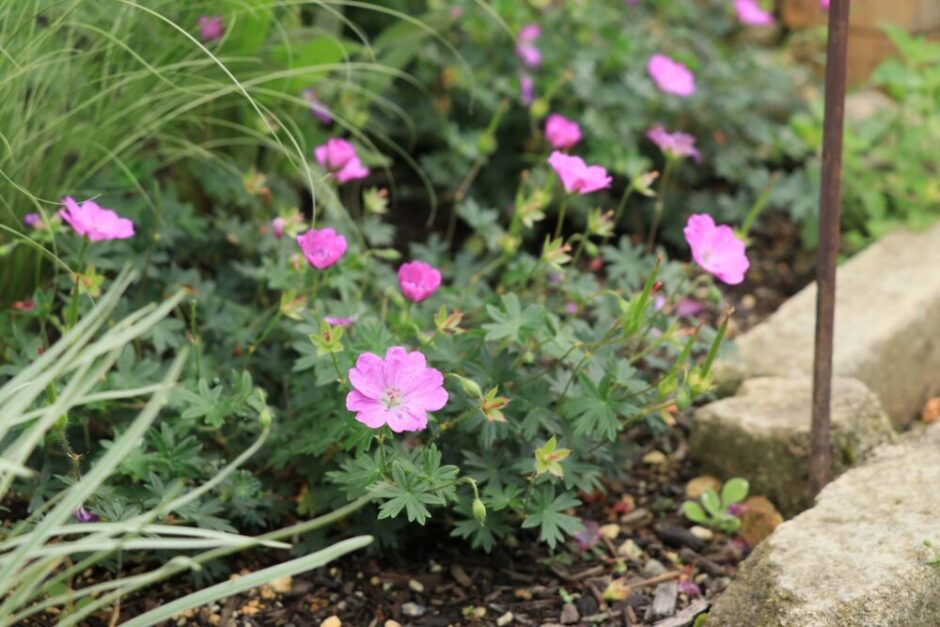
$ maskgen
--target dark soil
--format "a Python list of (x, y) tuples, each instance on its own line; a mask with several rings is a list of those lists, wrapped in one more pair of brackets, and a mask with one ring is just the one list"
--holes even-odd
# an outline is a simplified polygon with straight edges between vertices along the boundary
[(815, 280), (816, 253), (803, 247), (798, 226), (782, 213), (768, 213), (752, 231), (748, 254), (751, 265), (742, 284), (734, 286), (725, 286), (723, 291), (735, 309), (729, 336), (733, 338), (737, 334), (752, 327), (774, 312), (787, 299)]

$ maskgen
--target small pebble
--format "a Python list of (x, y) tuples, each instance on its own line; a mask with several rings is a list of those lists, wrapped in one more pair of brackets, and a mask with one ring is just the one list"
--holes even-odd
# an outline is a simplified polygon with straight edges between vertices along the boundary
[(514, 596), (519, 599), (527, 601), (532, 600), (533, 596), (532, 592), (524, 588), (514, 589)]
[(407, 602), (402, 605), (401, 610), (404, 615), (412, 618), (416, 618), (422, 616), (426, 612), (426, 608), (416, 603), (412, 602)]
[(270, 583), (270, 587), (276, 592), (280, 594), (286, 594), (290, 592), (292, 588), (292, 576), (286, 575), (273, 579)]
[(667, 458), (665, 454), (657, 450), (653, 450), (646, 454), (642, 457), (642, 461), (646, 464), (651, 465), (661, 465), (667, 463)]
[(424, 591), (424, 587), (422, 583), (414, 579), (408, 580), (408, 587), (413, 591), (417, 593), (421, 593)]
[(377, 576), (373, 576), (372, 578), (371, 576), (369, 583), (373, 586), (378, 586), (382, 584), (381, 579)]
[(341, 627), (342, 623), (338, 616), (332, 615), (325, 619), (320, 623), (320, 627)]
[(389, 619), (384, 623), (384, 627), (402, 627), (401, 624), (394, 620)]
[(501, 616), (497, 619), (496, 623), (498, 627), (504, 627), (509, 624), (513, 622), (514, 616), (511, 611), (507, 611), (506, 613)]
[(658, 560), (654, 559), (649, 559), (643, 569), (642, 573), (645, 577), (650, 578), (660, 575), (666, 572), (665, 566)]
[(565, 603), (562, 608), (561, 614), (559, 620), (560, 624), (576, 624), (580, 619), (580, 615), (575, 605), (571, 603)]
[(710, 529), (700, 526), (696, 525), (691, 527), (689, 531), (694, 535), (699, 538), (706, 541), (711, 541), (714, 537), (714, 532)]
[(599, 530), (602, 536), (606, 537), (607, 539), (612, 540), (616, 539), (619, 535), (621, 530), (620, 525), (611, 523), (613, 524), (606, 524), (600, 527)]

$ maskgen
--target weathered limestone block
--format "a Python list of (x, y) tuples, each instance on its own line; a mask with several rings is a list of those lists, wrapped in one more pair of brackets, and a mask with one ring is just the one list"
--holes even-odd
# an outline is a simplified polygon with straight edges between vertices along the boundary
[[(940, 223), (927, 231), (915, 233), (903, 230), (889, 234), (838, 268), (834, 368), (836, 376), (859, 379), (876, 394), (895, 425), (906, 425), (917, 415), (926, 400), (940, 391)], [(816, 288), (814, 283), (786, 302), (766, 321), (736, 339), (737, 355), (716, 364), (716, 380), (724, 391), (733, 390), (743, 379), (761, 376), (796, 377), (812, 373)]]
[(940, 625), (940, 569), (927, 563), (936, 556), (923, 545), (923, 540), (940, 541), (940, 528), (937, 524), (940, 501), (937, 479), (940, 475), (940, 424), (903, 438), (899, 443), (879, 448), (866, 465), (846, 472), (822, 491), (815, 507), (780, 525), (743, 564), (729, 588), (718, 599), (709, 616), (707, 626), (790, 627), (902, 627)]
[[(767, 496), (785, 516), (795, 515), (813, 503), (808, 488), (808, 460), (810, 447), (811, 397), (812, 393), (811, 378), (759, 378), (746, 381), (737, 395), (714, 402), (697, 410), (694, 416), (690, 445), (692, 455), (701, 462), (703, 471), (724, 478), (740, 476), (750, 480), (752, 493)], [(833, 476), (842, 472), (870, 453), (875, 447), (893, 439), (893, 429), (878, 400), (864, 384), (852, 379), (835, 379), (833, 387), (832, 408)]]

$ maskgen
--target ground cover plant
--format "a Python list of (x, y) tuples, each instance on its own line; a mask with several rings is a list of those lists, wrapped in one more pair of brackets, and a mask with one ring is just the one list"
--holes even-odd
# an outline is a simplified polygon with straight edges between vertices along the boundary
[[(625, 431), (662, 434), (675, 426), (676, 414), (711, 393), (711, 365), (721, 348), (728, 318), (717, 284), (740, 285), (749, 269), (745, 235), (767, 201), (769, 179), (790, 173), (788, 137), (777, 129), (797, 102), (775, 109), (766, 93), (795, 79), (768, 51), (742, 44), (751, 25), (725, 5), (715, 14), (693, 3), (544, 6), (538, 3), (347, 3), (223, 2), (202, 4), (70, 1), (3, 4), (1, 65), (11, 95), (3, 103), (1, 268), (0, 381), (18, 403), (0, 412), (0, 473), (18, 526), (0, 537), (15, 564), (54, 570), (39, 544), (58, 533), (107, 535), (89, 559), (119, 576), (125, 559), (152, 566), (169, 551), (189, 556), (169, 570), (196, 565), (201, 586), (227, 575), (223, 552), (281, 538), (278, 527), (299, 535), (290, 569), (311, 568), (340, 552), (312, 553), (341, 536), (363, 531), (387, 547), (435, 520), (460, 542), (485, 552), (523, 536), (553, 549), (587, 529), (572, 510), (612, 480), (624, 480), (640, 447)], [(149, 325), (109, 348), (107, 364), (91, 377), (45, 378), (25, 395), (19, 389), (87, 324), (121, 330), (151, 303), (164, 303)], [(11, 615), (24, 610), (24, 601), (59, 604), (59, 571), (6, 597)], [(606, 40), (617, 55), (586, 51), (566, 60), (551, 39)], [(115, 586), (93, 605), (64, 604), (75, 621), (137, 589), (142, 580)], [(737, 74), (772, 83), (716, 98)], [(496, 32), (506, 53), (489, 71), (480, 58)], [(167, 400), (158, 420), (141, 399), (157, 392)], [(673, 34), (640, 35), (646, 25), (676, 22)], [(707, 508), (721, 529), (733, 524), (723, 505)], [(197, 541), (161, 538), (168, 525), (192, 533)], [(333, 510), (351, 518), (340, 532), (327, 526)], [(200, 603), (232, 590), (208, 587)], [(624, 23), (637, 38), (627, 38), (612, 25)], [(336, 545), (352, 551), (369, 540)], [(708, 37), (692, 37), (701, 22)]]

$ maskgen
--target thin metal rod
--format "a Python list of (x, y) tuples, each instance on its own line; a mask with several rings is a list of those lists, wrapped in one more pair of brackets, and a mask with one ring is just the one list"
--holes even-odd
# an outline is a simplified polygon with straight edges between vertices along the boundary
[(831, 466), (831, 435), (830, 422), (837, 254), (839, 249), (842, 153), (843, 138), (850, 0), (832, 0), (829, 10), (829, 17), (825, 90), (825, 109), (822, 162), (817, 271), (817, 297), (811, 438), (811, 451), (809, 463), (810, 489), (814, 496), (829, 482)]

